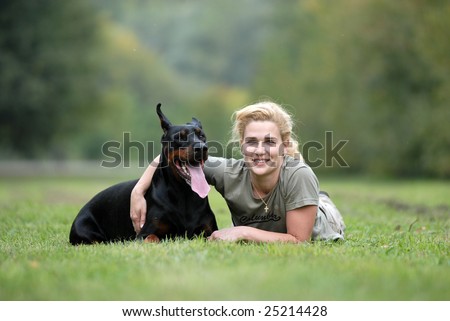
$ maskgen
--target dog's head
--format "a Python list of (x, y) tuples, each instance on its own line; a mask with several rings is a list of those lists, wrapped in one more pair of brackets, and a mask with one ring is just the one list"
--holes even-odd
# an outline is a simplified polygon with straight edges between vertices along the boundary
[(164, 134), (161, 139), (163, 150), (162, 160), (167, 162), (167, 166), (171, 168), (175, 175), (183, 179), (186, 183), (190, 185), (193, 191), (203, 198), (208, 194), (210, 188), (205, 178), (203, 171), (204, 163), (208, 157), (208, 148), (205, 135), (200, 121), (192, 117), (192, 121), (183, 125), (173, 125), (161, 111), (161, 104), (158, 104), (156, 108)]

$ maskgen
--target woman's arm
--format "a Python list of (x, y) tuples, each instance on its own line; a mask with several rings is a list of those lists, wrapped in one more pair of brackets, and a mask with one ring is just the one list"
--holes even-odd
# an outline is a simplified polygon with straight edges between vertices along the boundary
[(283, 242), (298, 243), (310, 240), (317, 212), (317, 205), (310, 205), (288, 211), (286, 217), (287, 233), (280, 233), (267, 231), (247, 226), (238, 226), (219, 230), (214, 232), (208, 239), (212, 240), (236, 241), (243, 240), (258, 242)]
[(144, 196), (150, 185), (154, 174), (159, 163), (159, 154), (147, 168), (133, 189), (131, 193), (130, 204), (130, 216), (136, 233), (139, 233), (141, 229), (145, 223), (147, 207), (146, 201)]

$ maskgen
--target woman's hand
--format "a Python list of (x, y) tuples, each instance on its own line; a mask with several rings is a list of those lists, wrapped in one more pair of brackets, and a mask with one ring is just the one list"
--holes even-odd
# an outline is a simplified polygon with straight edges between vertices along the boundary
[(137, 235), (141, 231), (146, 219), (147, 205), (146, 201), (142, 192), (135, 188), (132, 190), (130, 202), (130, 217), (132, 221), (133, 227)]
[(228, 241), (235, 242), (237, 241), (246, 239), (245, 234), (246, 227), (244, 226), (235, 226), (237, 227), (226, 228), (214, 231), (208, 239), (209, 240), (215, 240)]

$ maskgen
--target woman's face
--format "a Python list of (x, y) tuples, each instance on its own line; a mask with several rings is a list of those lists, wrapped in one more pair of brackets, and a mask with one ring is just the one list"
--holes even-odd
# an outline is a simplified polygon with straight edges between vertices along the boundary
[(282, 163), (285, 150), (285, 146), (283, 143), (279, 129), (273, 121), (252, 121), (245, 127), (242, 143), (242, 152), (244, 156), (244, 160), (248, 168), (256, 175), (269, 175), (274, 173), (278, 175), (278, 170)]

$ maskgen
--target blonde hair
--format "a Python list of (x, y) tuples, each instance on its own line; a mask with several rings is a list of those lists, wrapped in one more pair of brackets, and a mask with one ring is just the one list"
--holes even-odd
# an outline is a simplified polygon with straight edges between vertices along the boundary
[(233, 113), (232, 118), (234, 122), (232, 129), (232, 141), (241, 143), (242, 142), (245, 129), (248, 124), (253, 121), (271, 121), (275, 123), (279, 129), (283, 143), (286, 147), (286, 153), (295, 158), (302, 158), (298, 149), (298, 144), (295, 135), (292, 131), (294, 123), (291, 116), (282, 106), (270, 101), (263, 101), (242, 108)]

